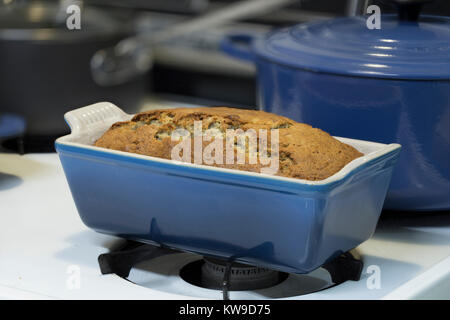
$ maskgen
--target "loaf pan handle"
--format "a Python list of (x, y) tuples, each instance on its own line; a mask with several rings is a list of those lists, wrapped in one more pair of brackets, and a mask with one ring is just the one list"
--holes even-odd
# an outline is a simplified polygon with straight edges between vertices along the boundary
[(129, 120), (132, 116), (127, 114), (121, 109), (115, 105), (109, 102), (101, 102), (67, 112), (64, 116), (66, 122), (69, 126), (71, 128), (72, 134), (89, 133), (96, 131), (100, 127), (109, 126), (116, 122)]

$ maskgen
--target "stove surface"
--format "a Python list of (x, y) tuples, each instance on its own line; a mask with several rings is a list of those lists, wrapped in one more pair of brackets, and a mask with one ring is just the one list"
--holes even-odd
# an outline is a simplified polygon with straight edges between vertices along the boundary
[[(97, 233), (89, 229), (82, 223), (75, 206), (58, 157), (56, 153), (39, 153), (22, 155), (0, 152), (0, 255), (0, 299), (206, 299), (222, 299), (222, 291), (202, 288), (189, 283), (179, 276), (180, 271), (187, 263), (200, 259), (197, 255), (187, 253), (165, 256), (139, 264), (130, 271), (129, 282), (114, 274), (102, 275), (97, 260), (99, 255), (116, 249), (124, 244), (125, 240), (112, 236)], [(353, 250), (364, 262), (360, 281), (350, 281), (331, 287), (329, 274), (321, 268), (308, 275), (291, 275), (284, 281), (272, 287), (260, 290), (228, 292), (230, 299), (270, 299), (274, 298), (297, 299), (450, 299), (450, 212), (434, 213), (406, 213), (384, 212), (373, 237)], [(166, 102), (154, 99), (146, 103), (145, 110), (167, 106)], [(171, 103), (172, 107), (194, 105)], [(322, 289), (313, 293), (306, 293)]]

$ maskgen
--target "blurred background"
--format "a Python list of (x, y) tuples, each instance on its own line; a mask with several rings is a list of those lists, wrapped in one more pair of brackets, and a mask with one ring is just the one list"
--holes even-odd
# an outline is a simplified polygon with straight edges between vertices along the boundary
[[(253, 65), (233, 59), (220, 52), (219, 43), (225, 34), (246, 32), (263, 35), (273, 29), (316, 20), (364, 14), (367, 5), (378, 4), (384, 13), (395, 12), (395, 8), (382, 1), (358, 0), (250, 0), (245, 1), (227, 0), (132, 0), (48, 1), (0, 0), (0, 130), (1, 148), (25, 153), (30, 152), (53, 151), (54, 138), (69, 132), (62, 115), (69, 110), (100, 101), (111, 101), (130, 113), (157, 107), (160, 101), (214, 105), (230, 105), (242, 108), (256, 107), (255, 69)], [(450, 0), (437, 0), (424, 7), (423, 12), (439, 15), (450, 15)], [(80, 15), (77, 28), (77, 7)], [(122, 53), (116, 60), (117, 51)]]

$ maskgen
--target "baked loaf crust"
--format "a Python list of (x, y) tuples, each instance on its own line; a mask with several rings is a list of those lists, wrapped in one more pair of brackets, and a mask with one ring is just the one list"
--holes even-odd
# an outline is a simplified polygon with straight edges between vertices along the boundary
[[(163, 158), (170, 159), (172, 148), (179, 142), (171, 140), (171, 135), (174, 130), (181, 128), (190, 131), (193, 142), (194, 121), (201, 121), (203, 133), (212, 129), (217, 133), (225, 134), (227, 129), (241, 129), (245, 131), (252, 128), (257, 132), (261, 129), (268, 129), (268, 151), (271, 156), (270, 129), (278, 129), (279, 139), (279, 165), (276, 175), (309, 180), (322, 180), (334, 174), (351, 161), (364, 155), (352, 147), (337, 140), (325, 132), (306, 124), (296, 122), (290, 119), (261, 111), (245, 110), (222, 107), (205, 107), (203, 108), (186, 108), (154, 110), (137, 114), (129, 121), (115, 123), (95, 142), (95, 146), (122, 151)], [(238, 148), (244, 148), (246, 153), (246, 160), (244, 164), (227, 164), (224, 159), (223, 164), (210, 164), (219, 167), (258, 172), (264, 167), (259, 161), (255, 164), (249, 164), (248, 143), (246, 147), (235, 143), (235, 156)], [(203, 150), (212, 140), (208, 142), (203, 141)], [(190, 160), (194, 163), (194, 151)]]

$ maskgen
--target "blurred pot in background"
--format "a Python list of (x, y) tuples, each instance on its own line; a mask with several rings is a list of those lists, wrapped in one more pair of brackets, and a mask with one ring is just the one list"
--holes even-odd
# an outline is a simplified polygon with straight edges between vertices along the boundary
[(136, 111), (146, 88), (146, 79), (142, 76), (124, 84), (106, 87), (100, 86), (93, 81), (90, 65), (93, 54), (103, 48), (112, 46), (132, 33), (131, 27), (115, 20), (103, 12), (84, 6), (81, 11), (81, 29), (68, 30), (66, 19), (71, 15), (66, 12), (67, 5), (32, 2), (21, 6), (5, 6), (0, 8), (0, 84), (0, 111), (18, 114), (27, 120), (27, 135), (60, 135), (68, 130), (63, 118), (64, 113), (76, 107), (104, 100), (114, 102), (131, 113)]

